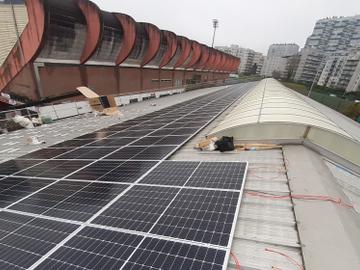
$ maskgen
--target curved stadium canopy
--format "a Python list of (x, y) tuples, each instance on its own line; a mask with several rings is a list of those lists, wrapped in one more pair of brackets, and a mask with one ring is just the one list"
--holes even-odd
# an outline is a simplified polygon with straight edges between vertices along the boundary
[(212, 131), (210, 135), (217, 136), (232, 136), (237, 140), (250, 141), (274, 141), (274, 140), (300, 141), (313, 144), (339, 156), (347, 160), (356, 165), (360, 165), (360, 142), (342, 129), (321, 112), (308, 103), (298, 95), (274, 79), (265, 79), (255, 86), (238, 104), (224, 120)]

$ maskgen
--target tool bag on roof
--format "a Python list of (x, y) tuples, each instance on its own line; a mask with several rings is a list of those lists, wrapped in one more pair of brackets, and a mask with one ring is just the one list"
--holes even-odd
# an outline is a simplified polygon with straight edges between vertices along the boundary
[(229, 137), (223, 136), (222, 138), (215, 142), (216, 147), (217, 145), (217, 150), (219, 150), (221, 152), (229, 151), (233, 151), (235, 149), (233, 141), (233, 137)]

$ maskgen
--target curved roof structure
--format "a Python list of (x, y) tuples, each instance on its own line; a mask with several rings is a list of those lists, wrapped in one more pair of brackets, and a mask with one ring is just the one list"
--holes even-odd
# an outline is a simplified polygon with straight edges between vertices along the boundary
[(269, 140), (300, 140), (312, 143), (345, 159), (355, 164), (360, 165), (360, 142), (344, 130), (331, 120), (324, 114), (274, 79), (264, 79), (247, 94), (233, 110), (211, 133), (211, 135), (222, 136), (234, 136), (235, 139), (240, 140), (264, 141)]
[(0, 91), (6, 88), (9, 83), (20, 73), (29, 62), (34, 61), (42, 63), (50, 63), (92, 65), (148, 67), (156, 68), (200, 70), (228, 73), (236, 70), (240, 63), (238, 58), (208, 47), (195, 41), (190, 40), (185, 37), (180, 37), (170, 32), (161, 30), (149, 23), (139, 23), (127, 15), (119, 13), (113, 13), (102, 11), (93, 2), (86, 0), (68, 0), (64, 1), (52, 0), (26, 0), (28, 15), (28, 23), (21, 35), (20, 40), (14, 47), (0, 68)]

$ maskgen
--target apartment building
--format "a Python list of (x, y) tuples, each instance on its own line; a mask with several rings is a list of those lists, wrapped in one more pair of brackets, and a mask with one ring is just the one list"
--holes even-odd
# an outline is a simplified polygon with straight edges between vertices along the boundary
[[(313, 32), (308, 38), (306, 42), (305, 47), (302, 51), (298, 69), (296, 73), (295, 80), (306, 83), (311, 83), (314, 81), (319, 85), (346, 90), (347, 92), (352, 91), (356, 91), (357, 79), (359, 71), (357, 68), (360, 48), (360, 15), (347, 17), (334, 17), (322, 19), (316, 22)], [(352, 86), (348, 87), (350, 82), (355, 84)]]
[(239, 45), (232, 45), (228, 46), (217, 46), (216, 49), (230, 54), (240, 58), (241, 62), (238, 70), (239, 74), (260, 74), (260, 71), (264, 61), (264, 57), (262, 53), (254, 51), (254, 50), (247, 48), (240, 47)]
[(268, 53), (261, 70), (261, 75), (265, 77), (272, 77), (276, 72), (281, 78), (286, 78), (287, 74), (288, 58), (291, 56), (298, 54), (299, 50), (299, 45), (292, 43), (285, 43), (281, 44), (273, 44), (269, 46)]

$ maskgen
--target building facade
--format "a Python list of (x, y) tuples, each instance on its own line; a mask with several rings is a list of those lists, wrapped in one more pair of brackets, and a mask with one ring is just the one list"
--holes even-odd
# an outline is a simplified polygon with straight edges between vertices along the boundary
[(281, 44), (273, 44), (269, 46), (268, 53), (265, 60), (261, 71), (261, 75), (265, 77), (270, 77), (274, 76), (277, 77), (286, 78), (288, 73), (287, 71), (288, 63), (288, 58), (295, 55), (299, 53), (299, 45), (292, 43), (285, 43)]
[(301, 60), (295, 78), (298, 82), (309, 83), (316, 82), (318, 85), (350, 91), (355, 91), (356, 87), (349, 86), (350, 82), (357, 82), (356, 78), (359, 76), (357, 66), (359, 61), (358, 56), (360, 49), (360, 15), (347, 17), (334, 17), (322, 19), (316, 22), (313, 32), (307, 40), (301, 55)]
[(216, 49), (230, 54), (239, 58), (240, 58), (241, 63), (239, 67), (238, 72), (240, 74), (260, 74), (260, 72), (263, 62), (263, 58), (264, 58), (262, 53), (254, 51), (254, 50), (247, 48), (240, 47), (239, 45), (231, 45), (229, 46), (217, 46)]
[(351, 47), (355, 46), (360, 45), (360, 14), (355, 16), (343, 17), (334, 17), (322, 19), (317, 21), (313, 30), (313, 32), (308, 38), (306, 42), (305, 47), (315, 48), (321, 51), (329, 54), (334, 53), (341, 51), (347, 51)]
[(225, 80), (231, 72), (237, 71), (240, 62), (239, 58), (212, 48), (166, 30), (162, 30), (150, 23), (137, 22), (132, 18), (125, 14), (100, 10), (94, 3), (87, 0), (26, 0), (27, 22), (12, 48), (8, 51), (0, 69), (0, 90), (31, 101), (36, 101), (51, 97), (60, 97), (77, 92), (75, 88), (84, 84), (102, 95), (114, 94), (119, 95), (164, 89), (175, 87), (180, 87), (188, 83)]
[(260, 74), (261, 72), (261, 70), (264, 64), (265, 58), (263, 54), (258, 52), (255, 52), (254, 58), (253, 63), (254, 61), (254, 67), (253, 67), (255, 70), (255, 64), (256, 66), (256, 74)]
[(311, 48), (307, 48), (305, 47), (300, 52), (301, 56), (299, 62), (294, 78), (295, 81), (303, 83), (311, 83), (314, 79), (315, 75), (318, 78), (324, 64), (324, 60), (323, 60), (325, 56), (322, 52), (316, 49)]

